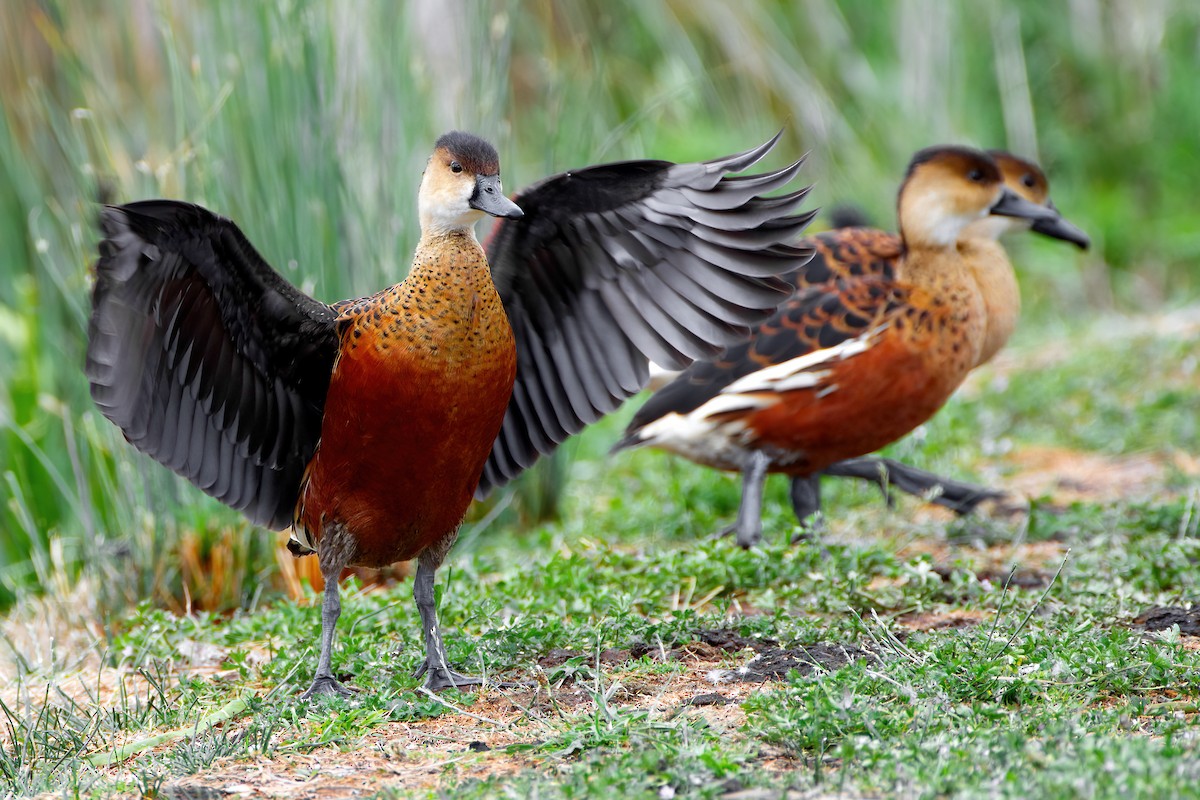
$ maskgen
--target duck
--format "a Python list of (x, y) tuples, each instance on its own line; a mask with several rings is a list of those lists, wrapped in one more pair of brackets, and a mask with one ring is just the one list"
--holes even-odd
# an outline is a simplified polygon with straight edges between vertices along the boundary
[[(1001, 149), (986, 150), (999, 168), (1006, 187), (1028, 201), (1045, 207), (1056, 216), (1035, 221), (1017, 217), (990, 215), (969, 224), (960, 237), (958, 247), (964, 254), (1001, 249), (1000, 239), (1029, 231), (1070, 243), (1082, 250), (1090, 248), (1090, 238), (1083, 230), (1062, 216), (1050, 197), (1049, 181), (1041, 167), (1033, 161)], [(1002, 491), (949, 478), (890, 459), (877, 456), (865, 456), (833, 464), (822, 472), (824, 476), (856, 478), (877, 484), (889, 506), (893, 504), (892, 488), (926, 499), (959, 515), (971, 514), (984, 501), (1003, 501), (1008, 495)], [(994, 270), (984, 288), (987, 324), (984, 346), (976, 367), (989, 362), (1005, 345), (1015, 329), (1020, 310), (1020, 294), (1014, 270)], [(791, 493), (796, 518), (803, 523), (820, 511), (819, 478), (812, 478), (808, 486), (794, 487)], [(856, 225), (861, 224), (862, 218), (848, 218)]]
[[(341, 609), (338, 579), (347, 566), (377, 567), (415, 558), (413, 595), (422, 625), (424, 657), (415, 674), (430, 692), (483, 682), (450, 667), (434, 603), (435, 573), (450, 551), (467, 508), (642, 389), (650, 360), (681, 366), (718, 353), (771, 314), (790, 289), (782, 278), (811, 258), (811, 250), (794, 242), (814, 214), (798, 210), (809, 188), (789, 189), (804, 159), (765, 173), (738, 175), (765, 157), (783, 133), (745, 152), (698, 163), (638, 160), (584, 167), (548, 177), (508, 197), (502, 190), (498, 151), (478, 135), (454, 130), (437, 139), (417, 191), (421, 235), (405, 279), (370, 296), (328, 304), (305, 295), (268, 264), (234, 222), (194, 204), (163, 198), (102, 207), (85, 370), (95, 405), (135, 447), (260, 526), (292, 532), (287, 546), (295, 556), (316, 554), (324, 582), (319, 653), (311, 684), (299, 699), (351, 693), (333, 673), (334, 636)], [(474, 229), (485, 216), (496, 222), (482, 245)]]
[(971, 224), (994, 215), (1047, 223), (1062, 215), (1007, 188), (997, 162), (984, 151), (950, 144), (921, 149), (911, 159), (897, 196), (898, 236), (871, 229), (837, 231), (807, 240), (817, 255), (790, 276), (795, 293), (747, 339), (713, 359), (695, 362), (649, 398), (635, 414), (613, 451), (640, 446), (656, 447), (709, 467), (743, 474), (742, 498), (736, 522), (728, 529), (741, 547), (754, 547), (762, 538), (761, 505), (766, 474), (776, 472), (790, 475), (793, 506), (798, 512), (819, 505), (819, 476), (831, 466), (869, 454), (902, 437), (930, 418), (980, 362), (993, 342), (986, 293), (1013, 270), (1002, 248), (959, 250), (959, 239)]

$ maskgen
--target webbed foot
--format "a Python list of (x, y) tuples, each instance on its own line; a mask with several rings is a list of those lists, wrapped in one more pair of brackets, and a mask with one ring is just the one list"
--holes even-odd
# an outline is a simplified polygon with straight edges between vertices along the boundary
[(465, 687), (480, 685), (484, 682), (482, 677), (463, 675), (443, 666), (430, 668), (427, 658), (414, 673), (413, 677), (426, 676), (425, 687), (428, 691), (437, 692), (453, 687), (461, 689)]
[(330, 675), (316, 677), (309, 689), (300, 696), (300, 701), (308, 701), (319, 695), (339, 695), (345, 697), (353, 696), (353, 692)]
[(756, 529), (745, 529), (736, 522), (718, 531), (712, 535), (714, 539), (722, 539), (730, 536), (734, 536), (737, 544), (744, 549), (749, 549), (755, 546), (762, 540), (763, 534), (761, 526)]

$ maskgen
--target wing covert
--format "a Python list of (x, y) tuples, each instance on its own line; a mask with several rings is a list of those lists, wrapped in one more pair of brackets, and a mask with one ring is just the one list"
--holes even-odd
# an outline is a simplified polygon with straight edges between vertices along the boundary
[(768, 374), (771, 369), (812, 353), (837, 347), (863, 336), (885, 324), (906, 295), (904, 287), (882, 276), (872, 276), (852, 281), (833, 280), (823, 285), (800, 289), (780, 307), (772, 317), (755, 330), (749, 339), (728, 348), (718, 358), (694, 363), (668, 384), (653, 394), (637, 412), (614, 450), (639, 443), (638, 430), (671, 413), (686, 415), (756, 373)]

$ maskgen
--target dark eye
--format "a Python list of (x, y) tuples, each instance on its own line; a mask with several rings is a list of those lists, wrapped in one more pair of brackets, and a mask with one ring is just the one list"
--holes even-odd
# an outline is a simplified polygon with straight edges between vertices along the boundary
[(984, 178), (984, 173), (979, 169), (977, 168), (970, 171), (967, 176), (970, 181), (975, 182), (981, 182)]
[(460, 173), (464, 170), (460, 163), (456, 161), (452, 161), (450, 165), (451, 171), (455, 173)]
[(1032, 188), (1036, 185), (1036, 181), (1033, 175), (1027, 173), (1023, 176), (1021, 181), (1022, 185), (1028, 188)]

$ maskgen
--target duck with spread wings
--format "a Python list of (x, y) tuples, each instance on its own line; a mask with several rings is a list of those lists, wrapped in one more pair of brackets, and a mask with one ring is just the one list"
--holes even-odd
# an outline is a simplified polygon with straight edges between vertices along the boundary
[[(508, 199), (501, 190), (498, 153), (486, 140), (455, 131), (438, 139), (418, 190), (421, 236), (406, 280), (370, 297), (329, 305), (305, 296), (268, 265), (234, 223), (192, 204), (158, 199), (103, 209), (86, 367), (95, 403), (133, 445), (257, 523), (279, 530), (291, 526), (293, 553), (317, 553), (325, 583), (319, 662), (306, 695), (348, 692), (332, 672), (333, 634), (341, 610), (337, 579), (346, 565), (378, 566), (416, 557), (414, 596), (423, 624), (426, 686), (434, 690), (480, 682), (450, 669), (436, 618), (433, 580), (471, 500), (502, 484), (644, 387), (650, 360), (677, 367), (712, 356), (767, 317), (790, 289), (777, 275), (793, 271), (812, 255), (793, 243), (812, 215), (796, 211), (807, 189), (767, 197), (795, 179), (802, 162), (763, 174), (734, 177), (761, 159), (780, 137), (740, 154), (701, 163), (633, 161), (586, 168), (550, 177)], [(473, 227), (486, 214), (500, 219), (485, 248), (477, 241)]]

